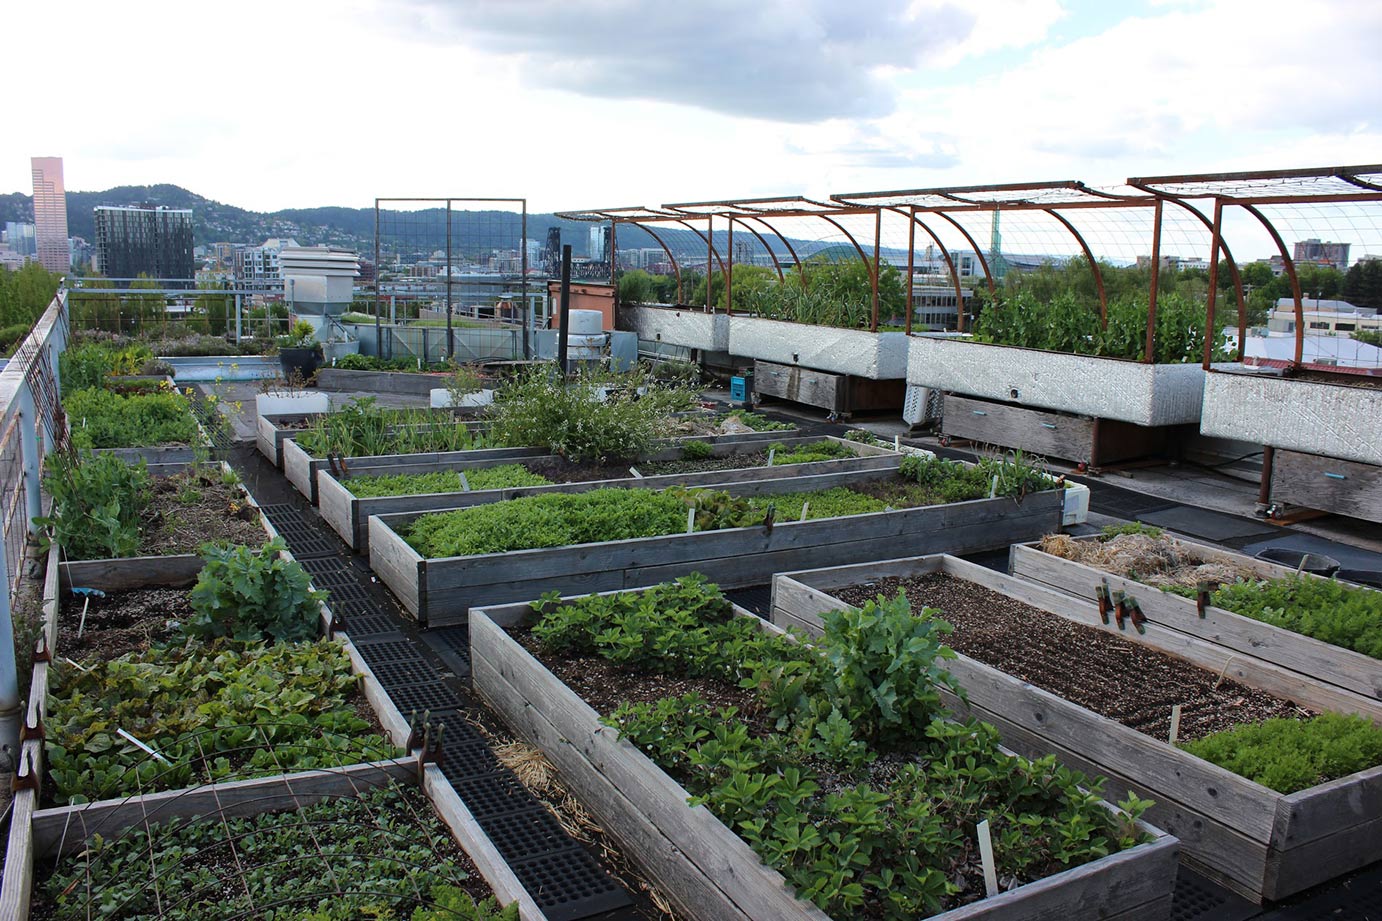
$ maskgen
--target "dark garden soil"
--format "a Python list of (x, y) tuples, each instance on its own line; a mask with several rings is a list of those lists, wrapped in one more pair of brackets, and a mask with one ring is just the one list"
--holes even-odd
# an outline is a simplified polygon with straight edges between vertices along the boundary
[[(171, 636), (170, 621), (185, 622), (192, 614), (188, 589), (152, 588), (108, 593), (104, 597), (88, 596), (68, 594), (62, 602), (58, 624), (57, 654), (81, 663), (89, 659), (110, 660), (131, 652), (143, 652), (154, 642)], [(85, 606), (85, 624), (82, 628), (82, 617)]]
[(259, 519), (259, 514), (238, 486), (223, 484), (218, 470), (208, 475), (195, 471), (152, 479), (152, 499), (141, 516), (141, 555), (195, 554), (203, 543), (217, 541), (258, 546), (266, 542), (268, 537)]
[(1243, 724), (1257, 723), (1273, 717), (1300, 718), (1313, 712), (1260, 690), (1253, 689), (1181, 660), (1101, 630), (1078, 624), (973, 583), (940, 573), (904, 579), (887, 578), (833, 592), (848, 604), (861, 605), (881, 594), (891, 596), (903, 588), (914, 610), (937, 608), (955, 628), (947, 643), (958, 652), (1150, 736), (1165, 739), (1169, 734), (1171, 707), (1177, 703), (1183, 707), (1178, 738), (1188, 741)]
[(1335, 373), (1317, 370), (1300, 370), (1290, 372), (1285, 375), (1286, 379), (1323, 383), (1360, 389), (1382, 389), (1382, 376), (1357, 374)]

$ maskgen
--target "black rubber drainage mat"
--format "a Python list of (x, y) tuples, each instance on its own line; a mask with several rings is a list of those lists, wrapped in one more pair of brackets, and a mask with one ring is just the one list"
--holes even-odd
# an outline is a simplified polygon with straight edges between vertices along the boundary
[(363, 644), (387, 640), (402, 640), (401, 625), (388, 614), (378, 610), (369, 601), (338, 601), (337, 596), (333, 593), (328, 600), (328, 605), (335, 614), (340, 617), (345, 631), (357, 647)]
[(288, 544), (293, 555), (301, 561), (313, 557), (335, 555), (338, 543), (311, 526), (298, 508), (288, 503), (261, 505), (262, 511)]
[(1256, 916), (1260, 908), (1182, 866), (1178, 872), (1170, 921), (1245, 921)]
[(742, 588), (725, 592), (725, 597), (731, 602), (762, 618), (768, 618), (771, 612), (771, 584), (766, 584)]

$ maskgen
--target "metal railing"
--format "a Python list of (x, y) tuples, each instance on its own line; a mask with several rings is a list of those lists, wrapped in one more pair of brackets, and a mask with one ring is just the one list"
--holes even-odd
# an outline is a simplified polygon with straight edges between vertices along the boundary
[(60, 401), (59, 359), (69, 337), (67, 290), (63, 286), (0, 374), (0, 569), (5, 579), (4, 591), (0, 591), (0, 750), (16, 751), (21, 703), (18, 697), (12, 609), (25, 571), (29, 541), (37, 534), (33, 519), (42, 514), (41, 479), (45, 457), (66, 443), (66, 424)]

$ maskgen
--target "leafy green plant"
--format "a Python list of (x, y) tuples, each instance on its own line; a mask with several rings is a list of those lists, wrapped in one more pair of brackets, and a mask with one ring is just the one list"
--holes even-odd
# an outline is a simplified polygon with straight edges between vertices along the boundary
[(688, 440), (682, 444), (681, 448), (683, 460), (703, 460), (714, 456), (714, 448), (708, 441)]
[(455, 884), (468, 877), (455, 860), (456, 847), (424, 798), (412, 791), (384, 786), (290, 810), (247, 817), (180, 819), (135, 828), (111, 840), (98, 834), (82, 854), (62, 860), (42, 888), (56, 921), (76, 921), (94, 916), (199, 921), (210, 917), (270, 916), (257, 910), (272, 905), (272, 918), (299, 921), (518, 921), (517, 902), (501, 910), (492, 898), (477, 903)]
[(315, 329), (311, 323), (304, 320), (297, 320), (287, 333), (276, 337), (276, 343), (279, 348), (320, 348)]
[[(423, 474), (374, 475), (349, 477), (343, 483), (352, 494), (360, 498), (458, 492), (463, 489), (458, 471), (437, 471)], [(491, 467), (468, 468), (465, 472), (469, 488), (474, 491), (545, 485), (551, 483), (547, 478), (531, 472), (520, 464), (504, 464)]]
[(205, 640), (227, 637), (241, 642), (293, 642), (315, 638), (319, 633), (320, 606), (327, 596), (310, 588), (310, 576), (301, 565), (283, 557), (286, 545), (279, 537), (258, 548), (208, 545), (201, 548), (204, 565), (190, 596), (194, 617), (180, 627), (185, 634)]
[(202, 439), (187, 397), (172, 390), (124, 395), (105, 388), (70, 391), (62, 401), (69, 420), (72, 443), (79, 448), (109, 448), (166, 445), (193, 445)]
[(754, 431), (760, 432), (767, 431), (785, 431), (797, 428), (793, 424), (775, 421), (761, 414), (741, 409), (730, 410), (726, 416), (735, 420)]
[(774, 452), (774, 465), (795, 464), (849, 458), (859, 456), (850, 447), (837, 441), (822, 440), (808, 444), (793, 446), (790, 450), (780, 443), (770, 445), (769, 450)]
[(1105, 539), (1128, 535), (1139, 535), (1155, 539), (1161, 537), (1165, 533), (1163, 529), (1138, 522), (1130, 522), (1119, 525), (1107, 525), (1101, 529), (1101, 537)]
[(1181, 746), (1191, 753), (1281, 793), (1290, 794), (1382, 764), (1382, 729), (1366, 718), (1355, 714), (1323, 713), (1308, 719), (1270, 719), (1262, 723), (1240, 726), (1185, 743)]
[(351, 353), (340, 357), (336, 362), (336, 368), (345, 370), (405, 372), (443, 372), (447, 366), (443, 363), (422, 363), (420, 367), (417, 358), (403, 357), (387, 359), (355, 353)]
[(576, 462), (632, 461), (649, 452), (666, 429), (671, 414), (691, 408), (694, 403), (694, 392), (681, 388), (657, 387), (643, 372), (616, 377), (584, 372), (567, 382), (541, 367), (520, 375), (503, 386), (491, 411), (490, 437), (498, 444), (516, 446), (538, 446)]
[[(261, 645), (221, 641), (161, 647), (108, 660), (91, 660), (82, 667), (56, 663), (48, 723), (50, 764), (59, 802), (76, 802), (184, 787), (199, 779), (268, 775), (355, 763), (393, 756), (394, 749), (356, 713), (357, 682), (344, 649), (331, 641)], [(121, 729), (158, 751), (167, 763), (158, 761), (117, 733)]]
[(100, 559), (135, 555), (140, 545), (140, 515), (149, 500), (149, 476), (144, 461), (130, 464), (112, 455), (92, 455), (89, 451), (76, 454), (53, 454), (42, 484), (52, 500), (49, 516), (35, 518), (35, 523), (46, 531), (48, 541), (58, 544), (66, 557), (72, 559)]
[[(972, 859), (974, 825), (985, 818), (992, 824), (999, 873), (1027, 882), (1141, 843), (1135, 821), (1148, 804), (1133, 797), (1123, 803), (1126, 813), (1112, 816), (1099, 803), (1099, 784), (1057, 765), (1053, 757), (1031, 761), (1002, 753), (996, 729), (980, 722), (944, 720), (937, 691), (955, 684), (941, 669), (943, 621), (915, 618), (903, 597), (840, 615), (813, 646), (764, 633), (752, 618), (735, 619), (721, 593), (698, 576), (648, 590), (560, 602), (554, 593), (533, 606), (540, 619), (532, 628), (545, 650), (553, 654), (598, 655), (632, 671), (704, 676), (753, 688), (763, 712), (748, 715), (733, 707), (712, 708), (699, 693), (623, 705), (602, 720), (647, 754), (739, 835), (801, 895), (837, 917), (913, 918), (937, 913), (957, 903), (956, 869)], [(877, 771), (865, 765), (889, 746), (908, 753), (906, 762)]]
[(412, 453), (458, 451), (489, 446), (496, 442), (482, 433), (472, 432), (466, 423), (457, 420), (450, 412), (424, 409), (387, 409), (379, 407), (374, 397), (356, 398), (339, 410), (314, 417), (308, 429), (294, 436), (295, 443), (315, 459), (333, 455), (354, 457)]
[[(1240, 581), (1224, 585), (1211, 594), (1210, 603), (1217, 607), (1382, 660), (1382, 592), (1360, 587), (1352, 587), (1336, 581), (1298, 575), (1283, 578), (1257, 581)], [(1184, 594), (1193, 594), (1193, 590), (1185, 590)]]
[(1018, 451), (1007, 454), (987, 457), (972, 465), (933, 456), (910, 455), (901, 460), (899, 474), (934, 493), (944, 502), (966, 501), (993, 496), (1020, 499), (1028, 493), (1055, 488), (1056, 483), (1040, 464)]

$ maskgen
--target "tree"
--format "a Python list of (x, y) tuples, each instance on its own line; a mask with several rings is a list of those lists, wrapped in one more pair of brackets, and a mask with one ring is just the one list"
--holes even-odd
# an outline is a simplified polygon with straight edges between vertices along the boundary
[(1345, 276), (1341, 289), (1343, 299), (1356, 306), (1382, 309), (1382, 259), (1365, 259), (1352, 266)]
[[(200, 294), (196, 299), (194, 307), (194, 315), (199, 325), (203, 326), (208, 333), (215, 336), (225, 336), (228, 316), (233, 307), (233, 296), (225, 293), (220, 294)], [(198, 284), (201, 291), (225, 291), (227, 285), (223, 282), (204, 281)]]

